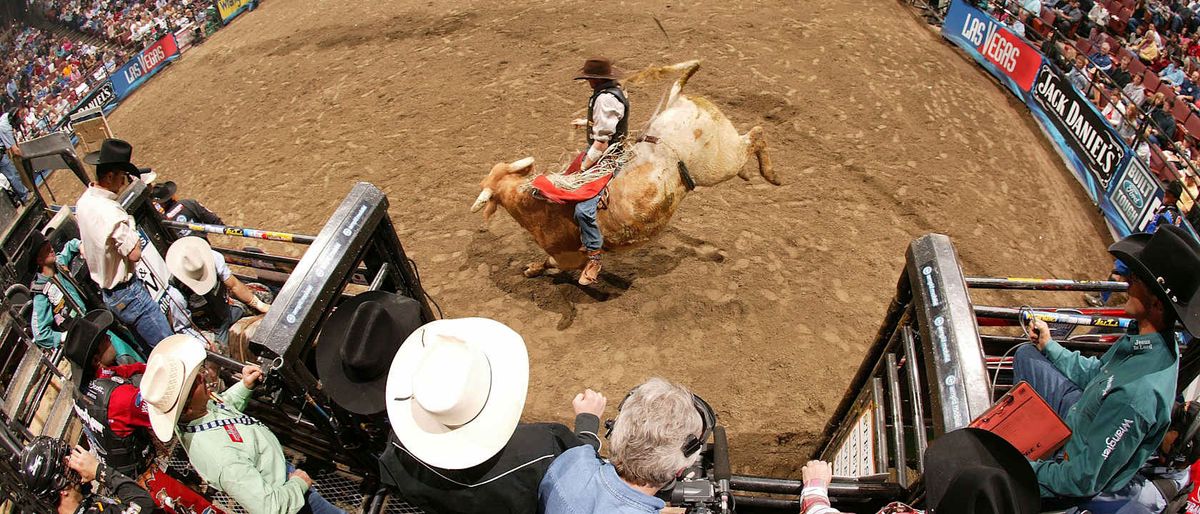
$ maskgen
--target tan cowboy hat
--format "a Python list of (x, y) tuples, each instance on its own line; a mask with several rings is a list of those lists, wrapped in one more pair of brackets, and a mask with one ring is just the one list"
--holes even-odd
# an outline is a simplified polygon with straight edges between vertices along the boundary
[(527, 393), (529, 365), (525, 343), (519, 334), (500, 322), (482, 317), (432, 321), (413, 332), (400, 347), (393, 360), (386, 384), (387, 413), (393, 430), (400, 441), (411, 454), (431, 466), (444, 469), (463, 469), (475, 466), (496, 455), (507, 443), (519, 421)]
[(586, 60), (578, 75), (573, 80), (595, 79), (608, 80), (616, 80), (624, 77), (624, 74), (619, 70), (613, 67), (613, 62), (609, 59), (605, 57), (597, 57)]
[(197, 294), (204, 295), (211, 291), (216, 286), (217, 276), (211, 246), (203, 238), (191, 236), (178, 239), (169, 247), (166, 257), (166, 264), (170, 273)]
[(140, 386), (142, 398), (145, 402), (153, 431), (159, 441), (168, 442), (172, 438), (175, 425), (179, 418), (200, 368), (206, 357), (205, 347), (202, 341), (186, 335), (174, 335), (162, 340), (151, 353)]

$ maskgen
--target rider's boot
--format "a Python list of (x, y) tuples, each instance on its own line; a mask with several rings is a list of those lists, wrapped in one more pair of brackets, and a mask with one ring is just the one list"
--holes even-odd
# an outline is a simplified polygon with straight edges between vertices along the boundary
[(593, 250), (587, 252), (588, 259), (586, 264), (579, 277), (578, 283), (583, 286), (587, 286), (593, 284), (598, 279), (598, 275), (602, 269), (601, 260), (601, 250)]

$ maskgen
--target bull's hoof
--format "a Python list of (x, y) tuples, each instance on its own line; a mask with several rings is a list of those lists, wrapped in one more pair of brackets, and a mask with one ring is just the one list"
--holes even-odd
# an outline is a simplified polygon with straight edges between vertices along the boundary
[(529, 264), (526, 269), (523, 271), (523, 275), (528, 278), (533, 278), (541, 276), (546, 273), (547, 267), (542, 263)]

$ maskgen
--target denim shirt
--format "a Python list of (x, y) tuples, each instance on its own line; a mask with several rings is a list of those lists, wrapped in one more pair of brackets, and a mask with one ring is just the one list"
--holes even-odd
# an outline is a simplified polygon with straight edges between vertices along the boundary
[(550, 466), (539, 487), (540, 512), (544, 514), (571, 514), (608, 513), (626, 514), (657, 513), (666, 506), (663, 500), (637, 491), (620, 479), (612, 465), (598, 456), (594, 448), (586, 445), (573, 448), (560, 455)]

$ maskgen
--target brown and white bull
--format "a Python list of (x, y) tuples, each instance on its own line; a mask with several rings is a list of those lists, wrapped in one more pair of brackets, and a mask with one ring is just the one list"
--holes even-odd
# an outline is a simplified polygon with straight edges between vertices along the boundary
[[(780, 184), (770, 164), (763, 129), (757, 125), (742, 135), (716, 106), (703, 97), (684, 95), (683, 89), (691, 75), (699, 69), (700, 61), (690, 61), (670, 66), (649, 68), (630, 77), (624, 82), (634, 82), (673, 73), (682, 73), (671, 90), (663, 109), (649, 124), (645, 135), (656, 137), (658, 142), (636, 142), (634, 156), (610, 183), (607, 209), (598, 211), (598, 221), (604, 237), (604, 248), (609, 251), (619, 251), (649, 240), (665, 227), (689, 189), (684, 177), (684, 169), (698, 187), (715, 185), (737, 176), (749, 181), (750, 173), (742, 169), (751, 155), (757, 158), (759, 174), (771, 184)], [(537, 276), (549, 268), (580, 269), (587, 259), (580, 249), (580, 233), (575, 221), (572, 204), (559, 204), (537, 199), (524, 187), (534, 169), (534, 158), (528, 157), (511, 163), (497, 163), (481, 183), (482, 190), (471, 209), (473, 213), (483, 209), (486, 221), (500, 205), (533, 237), (537, 245), (550, 254), (546, 262), (530, 264), (524, 274), (530, 277)]]

